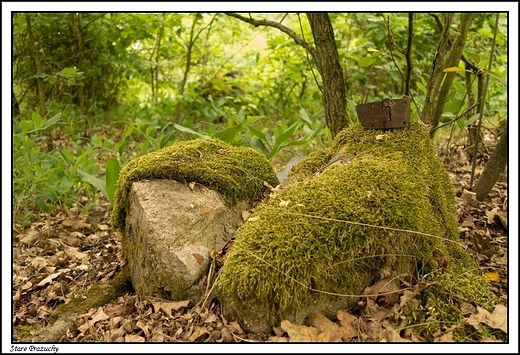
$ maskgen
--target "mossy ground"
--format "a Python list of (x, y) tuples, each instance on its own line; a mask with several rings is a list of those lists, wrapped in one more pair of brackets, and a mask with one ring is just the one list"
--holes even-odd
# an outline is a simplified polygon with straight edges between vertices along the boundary
[(244, 147), (235, 147), (216, 139), (205, 140), (201, 139), (194, 140), (179, 142), (173, 145), (134, 159), (121, 170), (115, 194), (114, 208), (111, 217), (112, 225), (124, 232), (125, 228), (125, 219), (128, 206), (128, 196), (133, 182), (148, 179), (169, 179), (187, 183), (196, 182), (220, 193), (230, 205), (242, 200), (261, 199), (265, 181), (274, 186), (278, 184), (278, 179), (269, 161), (260, 153), (252, 148)]
[[(446, 273), (458, 280), (470, 282), (462, 288), (448, 286), (441, 292), (452, 293), (451, 298), (472, 299), (486, 304), (493, 296), (477, 273), (477, 266), (459, 244), (453, 189), (448, 176), (437, 157), (427, 131), (421, 123), (413, 122), (408, 128), (388, 132), (368, 130), (355, 126), (340, 132), (330, 148), (314, 153), (294, 167), (289, 176), (291, 183), (281, 192), (261, 206), (252, 221), (246, 223), (238, 230), (235, 242), (222, 271), (218, 284), (218, 292), (233, 305), (235, 315), (249, 317), (250, 304), (260, 305), (270, 313), (264, 317), (272, 319), (288, 317), (316, 302), (344, 300), (347, 307), (357, 301), (354, 296), (382, 276), (393, 274), (408, 278), (417, 271), (418, 264), (422, 273), (442, 282), (445, 274), (437, 272), (438, 264), (432, 252), (448, 256), (450, 261)], [(333, 164), (336, 159), (344, 164)]]

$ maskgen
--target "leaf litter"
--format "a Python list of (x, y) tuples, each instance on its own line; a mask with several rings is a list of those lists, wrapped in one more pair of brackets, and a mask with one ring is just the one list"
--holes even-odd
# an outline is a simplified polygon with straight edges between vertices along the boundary
[[(465, 324), (454, 324), (436, 333), (433, 339), (427, 339), (415, 331), (403, 314), (404, 307), (421, 307), (420, 293), (432, 285), (420, 280), (413, 284), (389, 278), (384, 278), (365, 289), (356, 308), (341, 310), (331, 320), (318, 313), (310, 315), (302, 326), (284, 319), (269, 335), (247, 334), (237, 322), (230, 322), (223, 317), (218, 304), (213, 300), (202, 308), (187, 301), (172, 302), (155, 298), (139, 299), (134, 294), (127, 294), (110, 303), (77, 316), (75, 329), (68, 329), (59, 341), (77, 342), (290, 342), (453, 342), (454, 332)], [(30, 326), (45, 327), (54, 309), (59, 305), (67, 302), (95, 282), (107, 282), (121, 268), (122, 262), (119, 234), (108, 225), (109, 204), (105, 203), (83, 216), (78, 205), (56, 215), (40, 214), (40, 219), (23, 231), (13, 237), (13, 341), (23, 341), (20, 334)], [(454, 184), (457, 200), (457, 213), (461, 239), (480, 266), (483, 274), (500, 301), (491, 312), (467, 302), (459, 305), (466, 324), (479, 332), (486, 327), (507, 333), (507, 261), (507, 183), (504, 178), (499, 180), (491, 193), (483, 203), (477, 201), (469, 189), (470, 162), (465, 152), (457, 147), (444, 164)], [(249, 211), (242, 214), (244, 220), (251, 219)], [(439, 266), (448, 262), (438, 255)], [(493, 336), (481, 341), (501, 341)]]

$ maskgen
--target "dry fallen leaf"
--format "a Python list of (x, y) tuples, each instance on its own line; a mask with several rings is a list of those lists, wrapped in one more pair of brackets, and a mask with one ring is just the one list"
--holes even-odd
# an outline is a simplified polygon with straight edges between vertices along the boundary
[(64, 244), (63, 247), (63, 249), (68, 256), (74, 257), (80, 260), (88, 256), (88, 254), (80, 252), (78, 248), (74, 247), (71, 247)]
[(173, 302), (169, 302), (153, 301), (152, 303), (154, 310), (154, 312), (158, 313), (161, 309), (167, 316), (171, 317), (172, 315), (172, 311), (177, 311), (182, 308), (187, 308), (190, 302), (191, 301), (187, 300), (185, 301)]
[(99, 308), (98, 308), (96, 312), (90, 317), (92, 317), (91, 321), (93, 325), (94, 324), (99, 321), (109, 319), (110, 317), (104, 313), (103, 308), (101, 307)]
[(45, 286), (46, 284), (51, 283), (53, 279), (57, 278), (63, 272), (59, 271), (61, 272), (54, 273), (45, 278), (40, 282), (36, 285), (39, 287)]
[(490, 313), (486, 310), (482, 308), (477, 306), (477, 314), (472, 314), (467, 318), (465, 320), (466, 322), (474, 327), (478, 330), (482, 329), (480, 323), (488, 324), (487, 325), (495, 329), (499, 329), (507, 333), (507, 307), (500, 305), (496, 305), (492, 313)]
[(364, 295), (375, 300), (377, 294), (377, 299), (382, 299), (382, 303), (386, 305), (392, 305), (396, 303), (399, 297), (399, 293), (400, 289), (395, 278), (384, 278), (377, 282), (373, 285), (364, 289), (363, 295)]
[(314, 327), (321, 333), (329, 332), (330, 336), (329, 341), (332, 342), (338, 342), (342, 340), (342, 332), (340, 327), (336, 324), (321, 314), (317, 313), (313, 313), (306, 317), (310, 325)]
[(342, 336), (344, 341), (348, 341), (352, 339), (353, 338), (358, 336), (358, 330), (353, 326), (353, 322), (358, 318), (353, 315), (343, 310), (339, 310), (336, 316), (340, 322), (342, 330)]
[(189, 339), (191, 341), (189, 342), (194, 342), (198, 340), (203, 336), (207, 334), (209, 334), (209, 332), (205, 326), (201, 327), (197, 330), (192, 333)]
[(36, 230), (32, 229), (28, 229), (25, 234), (20, 234), (18, 237), (18, 239), (21, 243), (26, 244), (30, 244), (36, 240), (40, 235), (40, 234), (41, 233)]
[(500, 275), (496, 272), (487, 272), (483, 274), (485, 280), (489, 282), (493, 281), (496, 282), (500, 281)]
[(393, 342), (410, 342), (412, 341), (401, 337), (399, 333), (399, 331), (395, 330), (393, 326), (387, 321), (385, 320), (382, 324), (385, 329), (382, 333), (381, 335), (381, 339), (382, 341)]
[(31, 265), (38, 271), (47, 266), (48, 264), (48, 260), (41, 257), (34, 257), (33, 261), (32, 259), (31, 261)]
[(248, 220), (248, 219), (251, 215), (251, 213), (249, 211), (245, 210), (244, 211), (243, 210), (241, 214), (242, 216), (242, 220), (244, 221)]
[(449, 263), (449, 259), (448, 256), (443, 255), (437, 251), (433, 251), (433, 255), (436, 260), (438, 264), (438, 268), (441, 270), (442, 270), (446, 269)]
[(197, 261), (201, 266), (204, 262), (204, 256), (200, 254), (196, 253), (192, 253), (192, 255)]
[(287, 320), (282, 320), (281, 325), (282, 329), (288, 333), (290, 342), (326, 342), (330, 341), (330, 334), (328, 331), (323, 333), (318, 333), (317, 329), (313, 327), (309, 327), (302, 325), (296, 325)]

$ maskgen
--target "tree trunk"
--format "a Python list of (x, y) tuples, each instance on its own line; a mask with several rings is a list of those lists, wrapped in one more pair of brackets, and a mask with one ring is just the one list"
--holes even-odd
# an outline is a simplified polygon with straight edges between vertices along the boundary
[(485, 199), (506, 167), (507, 163), (508, 129), (507, 121), (498, 143), (482, 174), (477, 183), (472, 190), (476, 193), (477, 200), (482, 201)]
[[(84, 58), (84, 41), (82, 32), (81, 27), (81, 20), (79, 14), (71, 14), (71, 26), (76, 38), (78, 46), (78, 70), (84, 73), (84, 64), (83, 66)], [(78, 95), (80, 107), (80, 112), (81, 116), (84, 116), (85, 109), (86, 103), (85, 105), (84, 85), (79, 85), (78, 90)]]
[[(421, 115), (421, 120), (425, 123), (429, 124), (432, 120), (434, 113), (436, 100), (442, 81), (444, 75), (443, 70), (444, 57), (446, 54), (446, 50), (449, 40), (450, 29), (454, 15), (449, 13), (445, 15), (445, 19), (438, 45), (436, 51), (431, 72), (427, 84), (427, 91), (423, 108)], [(434, 129), (437, 126), (433, 126)]]
[[(461, 59), (462, 53), (464, 47), (471, 23), (472, 15), (471, 13), (465, 13), (463, 17), (457, 36), (453, 42), (447, 58), (444, 62), (442, 69), (443, 70), (450, 67), (457, 67)], [(437, 127), (444, 109), (445, 104), (455, 76), (456, 72), (445, 73), (444, 81), (436, 98), (435, 108), (431, 117), (431, 123), (433, 127)]]
[[(40, 56), (38, 50), (36, 46), (36, 41), (32, 29), (30, 14), (27, 13), (26, 16), (28, 36), (31, 47), (32, 52), (38, 74), (43, 72)], [(40, 113), (43, 118), (45, 118), (47, 114), (46, 101), (43, 81), (41, 78), (37, 78), (37, 85), (40, 107)]]
[(347, 126), (346, 96), (344, 79), (342, 67), (341, 67), (333, 30), (329, 17), (327, 13), (306, 13), (313, 33), (316, 50), (315, 60), (323, 81), (323, 92), (326, 123), (333, 138), (341, 130)]

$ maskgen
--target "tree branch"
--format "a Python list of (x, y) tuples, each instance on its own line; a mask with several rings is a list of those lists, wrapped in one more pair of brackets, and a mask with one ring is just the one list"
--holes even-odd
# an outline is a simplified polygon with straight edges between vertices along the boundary
[[(479, 72), (479, 68), (470, 60), (467, 58), (462, 54), (461, 59), (466, 65), (467, 68), (472, 70), (475, 74)], [(442, 23), (438, 15), (433, 13), (429, 13), (429, 15), (433, 17), (439, 28), (442, 32), (443, 27)], [(451, 39), (447, 39), (450, 46), (452, 45), (452, 43)]]
[(409, 14), (408, 39), (406, 52), (407, 70), (405, 93), (406, 96), (410, 96), (410, 83), (412, 70), (411, 53), (412, 43), (412, 39), (414, 35), (413, 30), (413, 22), (414, 14), (415, 13), (411, 12)]
[(308, 51), (316, 61), (316, 50), (312, 46), (290, 29), (286, 27), (280, 23), (274, 21), (266, 20), (256, 20), (250, 17), (245, 17), (236, 13), (224, 13), (227, 15), (248, 23), (254, 25), (255, 27), (262, 26), (272, 27), (276, 28), (290, 36), (296, 43), (300, 45)]

